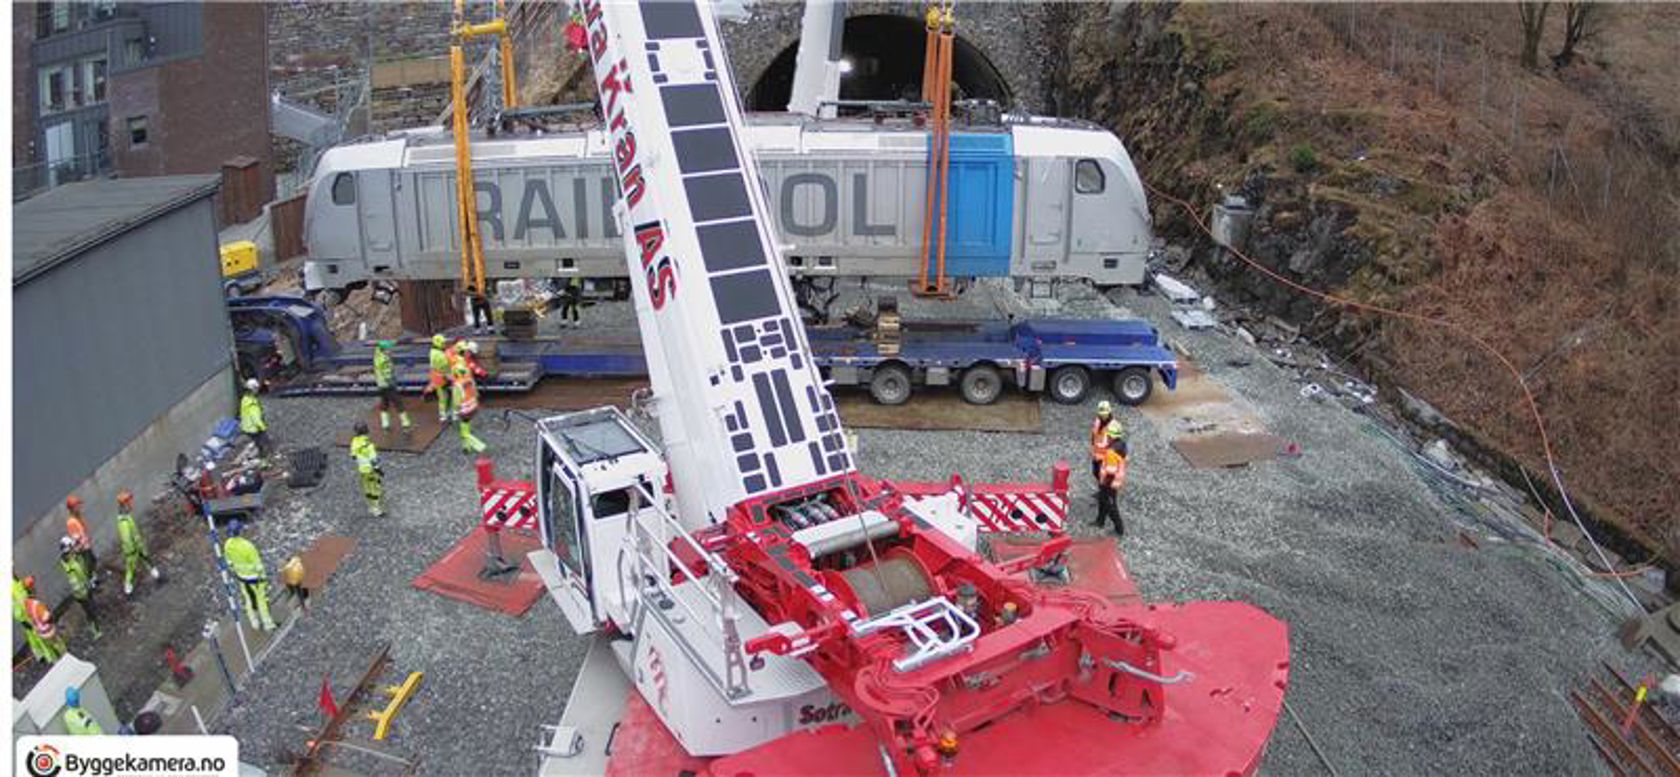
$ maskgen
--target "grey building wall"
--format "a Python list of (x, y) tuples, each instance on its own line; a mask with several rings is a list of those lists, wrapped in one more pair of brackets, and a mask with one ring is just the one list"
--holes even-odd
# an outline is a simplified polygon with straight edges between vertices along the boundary
[(49, 602), (63, 597), (62, 574), (56, 574), (56, 539), (63, 534), (63, 498), (76, 492), (88, 506), (89, 527), (103, 556), (115, 548), (114, 497), (125, 487), (143, 504), (159, 491), (177, 453), (193, 450), (208, 434), (215, 420), (233, 413), (232, 341), (217, 270), (214, 198), (205, 198), (143, 225), (14, 287), (13, 527), (15, 563), (21, 574), (35, 574)]

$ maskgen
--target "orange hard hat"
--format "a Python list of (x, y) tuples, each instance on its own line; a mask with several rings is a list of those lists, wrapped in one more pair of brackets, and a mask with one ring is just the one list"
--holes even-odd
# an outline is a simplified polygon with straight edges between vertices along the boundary
[(125, 489), (117, 494), (117, 503), (124, 505), (131, 505), (133, 501), (133, 494)]
[(32, 593), (33, 593), (35, 586), (35, 578), (32, 576), (25, 576), (22, 581), (26, 589)]
[(75, 495), (71, 495), (67, 497), (65, 502), (67, 509), (74, 510), (80, 509), (82, 503), (79, 497)]

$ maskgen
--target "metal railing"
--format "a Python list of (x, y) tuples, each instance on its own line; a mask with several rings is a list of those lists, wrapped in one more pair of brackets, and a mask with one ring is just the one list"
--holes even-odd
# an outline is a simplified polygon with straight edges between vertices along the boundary
[(80, 155), (52, 162), (40, 162), (13, 168), (13, 201), (17, 202), (63, 184), (100, 177), (111, 173), (111, 160), (108, 152)]
[[(629, 527), (635, 552), (634, 590), (641, 599), (646, 612), (665, 619), (664, 611), (673, 606), (680, 607), (695, 623), (704, 624), (720, 631), (725, 677), (717, 676), (710, 663), (696, 655), (696, 664), (730, 698), (739, 698), (750, 693), (747, 676), (747, 664), (738, 625), (741, 617), (734, 587), (739, 578), (721, 557), (701, 546), (661, 504), (645, 483), (638, 483), (631, 491)], [(676, 591), (671, 582), (673, 570), (683, 579), (695, 583), (709, 612), (699, 612)], [(680, 542), (705, 565), (705, 574), (699, 573), (672, 549), (673, 542)], [(698, 648), (677, 640), (687, 650)]]

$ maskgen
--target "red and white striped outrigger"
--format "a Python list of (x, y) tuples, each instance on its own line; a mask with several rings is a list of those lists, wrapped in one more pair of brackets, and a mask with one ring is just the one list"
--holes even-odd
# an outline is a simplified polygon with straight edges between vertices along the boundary
[(980, 531), (984, 533), (1046, 533), (1054, 536), (1064, 533), (1069, 507), (1069, 464), (1060, 460), (1052, 467), (1050, 483), (988, 483), (969, 485), (956, 475), (946, 482), (892, 482), (892, 489), (913, 500), (957, 493), (966, 513), (978, 522)]
[(538, 504), (534, 485), (528, 481), (495, 479), (493, 462), (487, 458), (479, 458), (476, 464), (481, 510), (481, 527), (492, 533), (510, 529), (534, 536), (538, 533)]

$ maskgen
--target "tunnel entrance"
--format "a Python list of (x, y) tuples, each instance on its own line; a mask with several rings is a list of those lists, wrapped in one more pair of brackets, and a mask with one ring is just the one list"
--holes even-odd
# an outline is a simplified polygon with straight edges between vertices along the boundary
[[(842, 55), (853, 64), (850, 72), (841, 76), (839, 98), (847, 100), (878, 100), (919, 99), (926, 44), (924, 21), (898, 15), (865, 15), (846, 19)], [(955, 99), (991, 99), (1008, 108), (1012, 104), (1008, 83), (983, 52), (959, 34), (954, 41), (952, 73)], [(747, 94), (750, 111), (786, 111), (794, 78), (798, 45), (797, 40), (778, 54)]]

